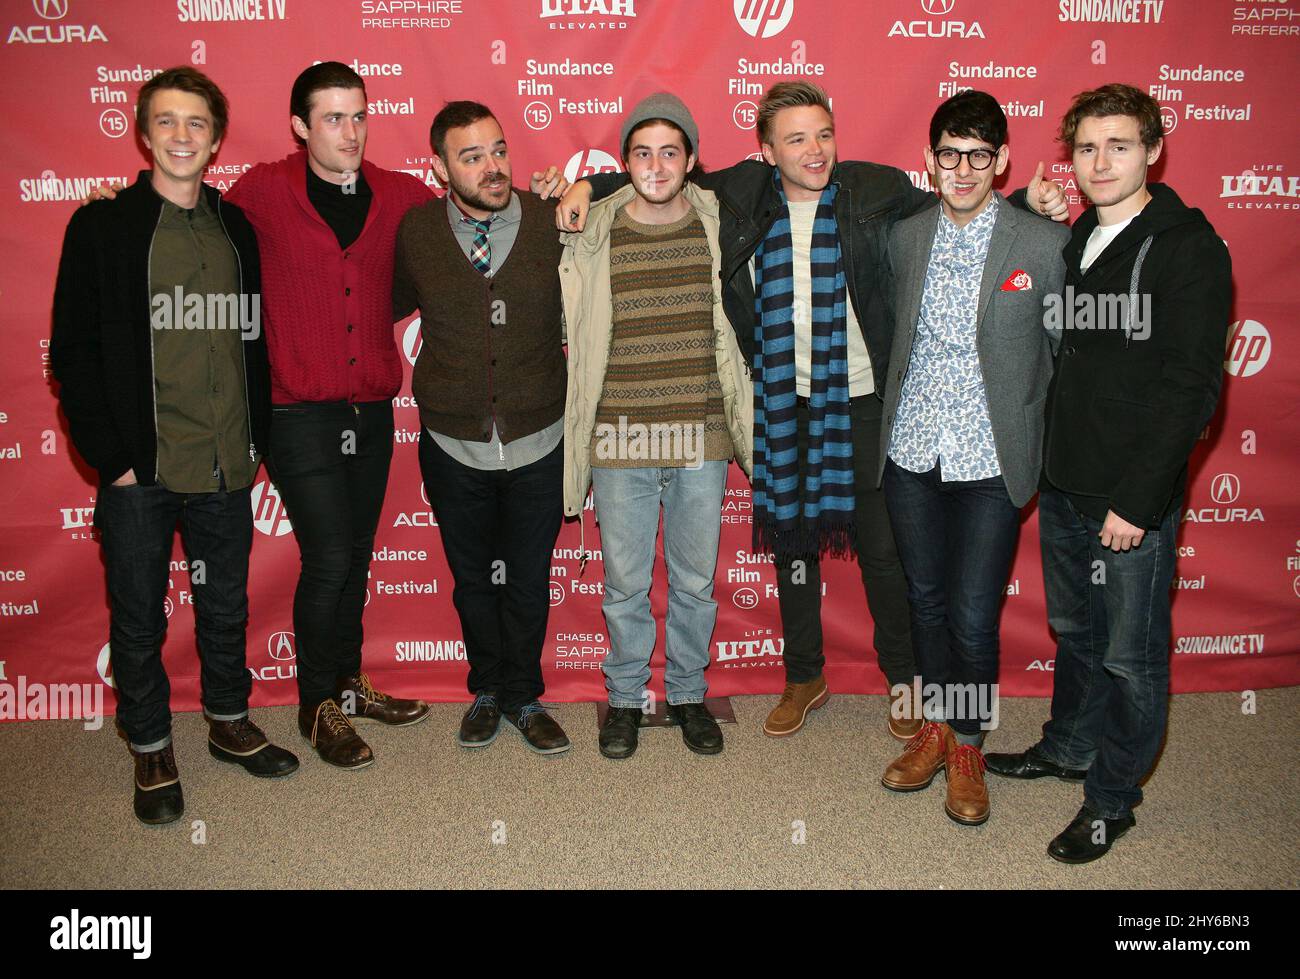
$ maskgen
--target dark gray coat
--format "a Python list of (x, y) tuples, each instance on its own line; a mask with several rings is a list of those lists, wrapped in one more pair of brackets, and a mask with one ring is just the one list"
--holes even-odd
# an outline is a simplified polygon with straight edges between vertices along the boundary
[[(1044, 296), (1061, 293), (1066, 271), (1061, 249), (1071, 237), (1068, 228), (1001, 202), (980, 284), (976, 347), (985, 387), (998, 462), (1011, 500), (1018, 507), (1025, 505), (1037, 490), (1042, 462), (1044, 410), (1058, 336), (1044, 327)], [(895, 279), (896, 318), (886, 386), (878, 484), (882, 475), (905, 374), (908, 368), (922, 301), (924, 283), (941, 209), (933, 208), (896, 223), (889, 237), (889, 257)], [(1032, 278), (1032, 288), (1024, 291), (1001, 291), (1004, 281), (1021, 269)]]

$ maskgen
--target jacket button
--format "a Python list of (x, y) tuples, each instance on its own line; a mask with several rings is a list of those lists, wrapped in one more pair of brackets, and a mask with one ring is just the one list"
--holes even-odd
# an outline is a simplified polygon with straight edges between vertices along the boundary
[(347, 327), (347, 332), (353, 332), (354, 328), (352, 324), (348, 324)]
[(1072, 345), (1067, 345), (1065, 349), (1065, 353), (1070, 356), (1073, 356), (1076, 352), (1076, 348)]
[(494, 358), (490, 360), (490, 365), (493, 367), (497, 366), (497, 360), (498, 359)]
[(491, 397), (491, 401), (494, 405), (497, 401), (497, 397), (498, 396), (494, 395)]
[(349, 252), (345, 251), (342, 256), (344, 260), (345, 259), (349, 258)]
[(349, 365), (355, 365), (356, 363), (356, 359), (357, 358), (353, 357), (349, 359)]
[(351, 291), (349, 287), (345, 287), (345, 296), (350, 296)]

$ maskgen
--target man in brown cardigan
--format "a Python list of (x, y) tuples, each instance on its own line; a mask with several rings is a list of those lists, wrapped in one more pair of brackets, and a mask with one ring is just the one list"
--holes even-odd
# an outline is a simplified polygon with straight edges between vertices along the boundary
[(393, 302), (399, 317), (419, 307), (423, 344), (412, 379), (421, 419), (420, 466), (454, 581), (453, 600), (460, 618), (469, 666), (468, 687), (475, 700), (462, 719), (457, 742), (468, 748), (485, 747), (495, 739), (503, 714), (534, 751), (547, 754), (567, 751), (571, 742), (538, 701), (544, 689), (540, 662), (549, 610), (549, 566), (562, 517), (562, 440), (566, 377), (557, 268), (562, 250), (553, 227), (553, 206), (512, 190), (510, 161), (504, 134), (489, 109), (472, 101), (447, 103), (433, 121), (430, 136), (437, 176), (449, 188), (446, 197), (409, 210), (398, 231)]

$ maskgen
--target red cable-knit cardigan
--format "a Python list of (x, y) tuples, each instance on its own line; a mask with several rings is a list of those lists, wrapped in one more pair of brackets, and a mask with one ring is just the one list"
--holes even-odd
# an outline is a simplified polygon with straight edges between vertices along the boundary
[(347, 249), (341, 249), (335, 235), (310, 202), (306, 190), (306, 153), (299, 151), (278, 162), (255, 165), (238, 180), (225, 198), (242, 209), (256, 231), (261, 257), (262, 283), (261, 314), (270, 359), (272, 403), (376, 401), (393, 398), (401, 388), (402, 368), (393, 329), (392, 286), (396, 231), (408, 208), (429, 201), (434, 194), (412, 175), (382, 169), (364, 161), (361, 170), (373, 196), (362, 233)]

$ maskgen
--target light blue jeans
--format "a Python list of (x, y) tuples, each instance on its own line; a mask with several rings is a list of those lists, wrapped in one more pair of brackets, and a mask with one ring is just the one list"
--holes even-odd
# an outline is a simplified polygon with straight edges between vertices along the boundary
[(648, 467), (627, 469), (593, 468), (594, 503), (600, 530), (605, 572), (603, 607), (610, 638), (610, 650), (603, 665), (611, 707), (643, 707), (657, 630), (649, 599), (655, 560), (661, 505), (664, 525), (664, 549), (669, 581), (666, 632), (665, 687), (669, 704), (703, 703), (707, 687), (703, 673), (710, 661), (709, 646), (718, 611), (713, 591), (719, 544), (721, 508), (729, 462), (712, 460), (697, 469)]

